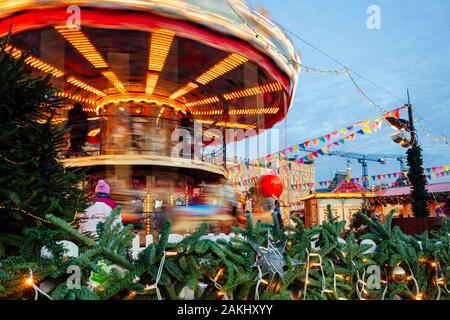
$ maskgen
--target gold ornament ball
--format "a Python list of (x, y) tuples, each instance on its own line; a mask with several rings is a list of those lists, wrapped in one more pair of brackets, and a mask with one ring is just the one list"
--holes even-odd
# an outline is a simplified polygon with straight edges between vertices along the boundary
[(398, 266), (392, 269), (391, 274), (392, 279), (396, 282), (400, 282), (405, 280), (406, 278), (406, 272), (402, 267)]

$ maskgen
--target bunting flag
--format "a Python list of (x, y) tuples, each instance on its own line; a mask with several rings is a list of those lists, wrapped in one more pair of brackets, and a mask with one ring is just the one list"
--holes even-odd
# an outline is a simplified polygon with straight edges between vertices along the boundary
[[(297, 152), (303, 149), (308, 149), (313, 146), (318, 146), (320, 142), (324, 143), (331, 142), (332, 138), (337, 138), (341, 135), (345, 136), (321, 149), (324, 154), (331, 150), (330, 145), (338, 146), (355, 139), (356, 134), (365, 135), (375, 132), (381, 129), (384, 118), (390, 117), (399, 118), (401, 107), (393, 110), (377, 116), (373, 118), (358, 122), (354, 124), (338, 130), (336, 130), (324, 135), (295, 145), (266, 156), (265, 159), (267, 160), (273, 157), (280, 158), (282, 154), (284, 156), (290, 153)], [(298, 163), (304, 163), (305, 160), (311, 160), (311, 157), (307, 156), (303, 160), (298, 160)], [(358, 127), (361, 128), (354, 133), (347, 134)], [(255, 164), (254, 160), (248, 165)], [(235, 167), (229, 169), (231, 172)], [(325, 147), (328, 150), (324, 150)]]
[[(397, 171), (399, 172), (385, 173), (364, 177), (357, 177), (350, 179), (350, 182), (354, 182), (358, 183), (367, 181), (372, 182), (380, 181), (386, 179), (401, 177), (407, 177), (407, 172)], [(450, 171), (449, 169), (450, 165), (444, 165), (424, 169), (430, 174), (426, 174), (427, 180), (432, 180), (450, 176)], [(292, 190), (305, 190), (314, 186), (319, 187), (325, 187), (332, 184), (332, 180), (325, 180), (323, 181), (300, 183), (290, 183), (286, 185)], [(253, 185), (257, 183), (257, 177), (248, 175), (245, 179), (240, 179), (240, 175), (233, 175), (233, 186), (238, 187), (245, 187)], [(289, 163), (283, 165), (279, 168), (266, 172), (265, 174), (280, 174), (283, 170), (285, 174), (289, 168), (295, 164), (293, 163)], [(393, 187), (403, 186), (409, 184), (408, 179), (402, 179), (386, 185)], [(344, 181), (344, 180), (337, 182), (340, 183)]]

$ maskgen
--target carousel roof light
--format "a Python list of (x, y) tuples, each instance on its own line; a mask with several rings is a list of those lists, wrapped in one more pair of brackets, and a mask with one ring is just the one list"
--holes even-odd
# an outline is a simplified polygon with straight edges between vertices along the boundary
[(149, 94), (153, 94), (157, 82), (159, 77), (158, 74), (149, 72), (147, 73), (146, 88), (146, 93)]
[(215, 123), (217, 126), (224, 127), (240, 129), (253, 129), (257, 126), (254, 125), (244, 124), (234, 122), (230, 122), (223, 121)]
[[(54, 27), (65, 39), (97, 69), (105, 69), (109, 67), (107, 63), (89, 39), (81, 30), (69, 28), (69, 27), (65, 25), (63, 26), (56, 26)], [(119, 91), (123, 93), (126, 91), (125, 88), (114, 73), (115, 72), (108, 70), (110, 71), (103, 71), (102, 73)]]
[(199, 85), (195, 83), (191, 82), (189, 82), (189, 83), (185, 85), (171, 95), (170, 94), (170, 99), (176, 99), (182, 96), (199, 87)]
[(190, 107), (194, 106), (210, 104), (214, 103), (219, 102), (219, 99), (216, 95), (215, 97), (211, 97), (204, 99), (193, 101), (185, 104), (186, 107)]
[(117, 77), (114, 72), (110, 71), (104, 71), (103, 70), (102, 75), (110, 81), (121, 93), (125, 93), (126, 91), (124, 86), (121, 82)]
[(55, 26), (55, 29), (91, 63), (96, 69), (103, 68), (108, 68), (108, 65), (101, 55), (97, 50), (92, 43), (88, 38), (83, 32), (77, 29), (72, 29), (65, 25), (63, 26)]
[(146, 94), (153, 94), (155, 88), (159, 78), (159, 74), (162, 70), (164, 66), (173, 41), (174, 35), (173, 31), (165, 30), (160, 30), (153, 32), (150, 38), (149, 46), (148, 69), (150, 72), (147, 73), (146, 85)]
[(248, 96), (251, 96), (259, 94), (274, 92), (281, 91), (283, 87), (277, 82), (273, 82), (275, 83), (264, 84), (266, 85), (261, 85), (245, 89), (236, 91), (226, 94), (222, 96), (227, 100), (231, 100)]
[(272, 107), (268, 108), (256, 108), (236, 109), (231, 109), (229, 112), (230, 115), (246, 115), (265, 114), (276, 114), (279, 110), (279, 108), (277, 107)]
[[(90, 99), (82, 98), (82, 97), (77, 95), (73, 95), (63, 92), (58, 92), (53, 95), (57, 97), (62, 97), (79, 102), (90, 104), (95, 104), (95, 101)], [(92, 108), (92, 112), (95, 112), (95, 109)], [(69, 110), (73, 107), (70, 107), (66, 109)], [(87, 111), (91, 111), (91, 108), (90, 110)]]
[(225, 74), (229, 72), (249, 60), (248, 59), (236, 53), (232, 53), (212, 67), (204, 73), (198, 77), (197, 76), (196, 82), (200, 83), (204, 85)]
[(196, 111), (193, 111), (192, 114), (195, 115), (203, 116), (204, 115), (220, 115), (224, 112), (223, 111), (222, 109), (217, 109), (215, 110)]
[[(37, 58), (30, 55), (28, 55), (24, 62), (28, 65), (34, 68), (39, 70), (50, 74), (58, 78), (62, 77), (64, 74), (64, 72), (49, 64), (48, 64), (41, 60)], [(13, 46), (8, 44), (5, 48), (5, 51), (9, 53), (10, 52), (12, 56), (16, 59), (18, 59), (24, 54), (22, 50)]]
[(196, 122), (203, 124), (209, 125), (215, 122), (213, 121), (215, 120), (200, 119), (195, 119)]
[(148, 70), (154, 71), (161, 72), (163, 68), (173, 40), (174, 36), (174, 32), (167, 30), (162, 30), (162, 29), (152, 33), (150, 41), (149, 60)]
[(67, 80), (67, 82), (79, 87), (85, 90), (93, 93), (101, 97), (103, 97), (107, 95), (103, 92), (87, 84), (80, 80), (79, 80), (73, 76), (70, 76)]
[(202, 74), (195, 79), (197, 83), (189, 82), (171, 95), (170, 98), (172, 99), (176, 99), (198, 88), (199, 84), (204, 85), (225, 74), (231, 71), (247, 61), (248, 59), (236, 53), (232, 53), (214, 65)]

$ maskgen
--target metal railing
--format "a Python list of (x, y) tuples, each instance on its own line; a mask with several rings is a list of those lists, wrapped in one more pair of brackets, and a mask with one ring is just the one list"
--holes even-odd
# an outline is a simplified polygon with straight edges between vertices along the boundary
[(152, 155), (199, 160), (207, 163), (224, 167), (223, 146), (209, 146), (202, 143), (202, 136), (194, 138), (194, 134), (203, 135), (203, 132), (195, 132), (193, 127), (181, 127), (176, 120), (145, 116), (116, 117), (112, 116), (100, 116), (98, 120), (90, 121), (86, 123), (67, 125), (69, 132), (66, 145), (62, 154), (63, 158), (73, 158), (106, 155)]

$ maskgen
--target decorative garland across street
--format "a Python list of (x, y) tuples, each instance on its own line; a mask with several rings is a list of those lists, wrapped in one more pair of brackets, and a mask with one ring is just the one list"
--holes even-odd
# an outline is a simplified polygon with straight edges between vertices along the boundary
[[(416, 299), (450, 299), (450, 292), (447, 285), (450, 280), (450, 224), (446, 219), (440, 232), (423, 235), (417, 238), (405, 235), (397, 228), (391, 229), (392, 214), (384, 225), (360, 213), (359, 217), (369, 229), (356, 239), (354, 234), (344, 230), (345, 222), (335, 222), (332, 217), (322, 225), (307, 229), (296, 219), (296, 226), (288, 226), (283, 230), (276, 224), (253, 223), (250, 216), (246, 228), (234, 228), (235, 236), (225, 239), (210, 240), (204, 236), (207, 232), (207, 225), (176, 244), (167, 243), (171, 224), (165, 224), (159, 243), (150, 245), (137, 254), (130, 253), (131, 243), (134, 236), (129, 226), (120, 230), (111, 224), (120, 209), (116, 209), (104, 225), (97, 242), (81, 234), (69, 224), (53, 216), (45, 217), (63, 231), (64, 238), (76, 242), (79, 246), (79, 254), (64, 253), (54, 240), (45, 245), (50, 253), (41, 258), (40, 254), (9, 258), (0, 261), (0, 298), (7, 299), (140, 299), (304, 299), (312, 300), (333, 299), (345, 300)], [(78, 270), (79, 279), (74, 278), (76, 274), (68, 276), (68, 270)]]

